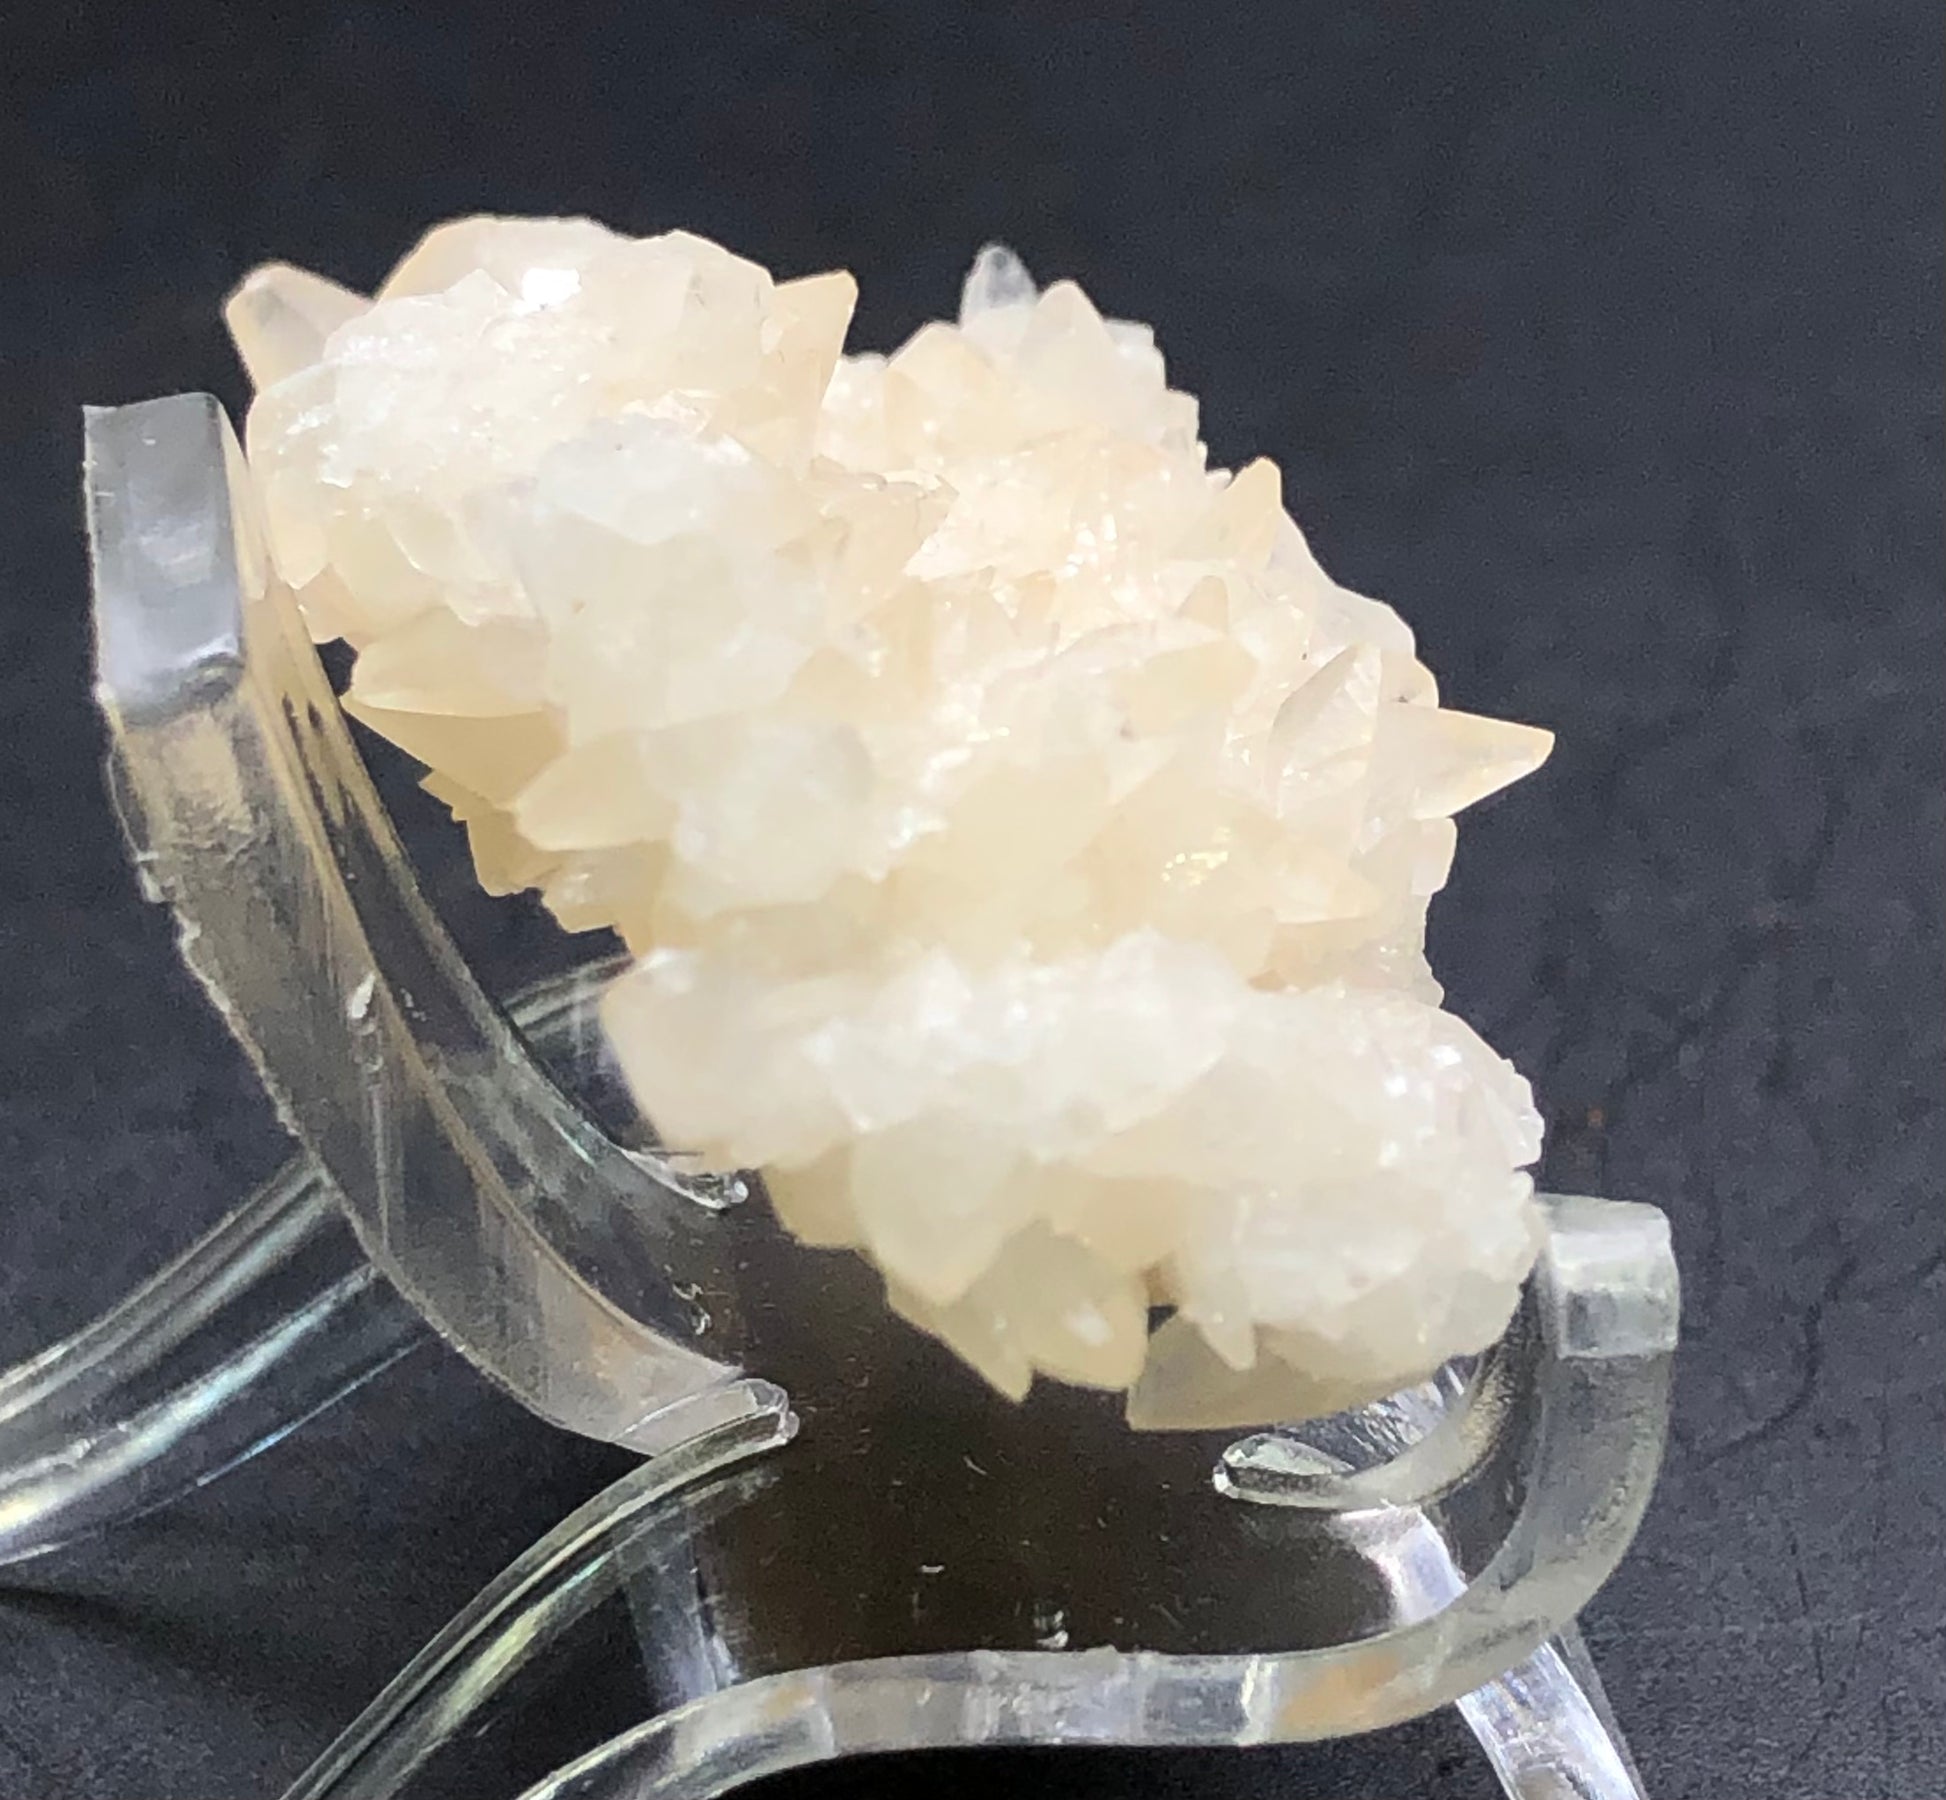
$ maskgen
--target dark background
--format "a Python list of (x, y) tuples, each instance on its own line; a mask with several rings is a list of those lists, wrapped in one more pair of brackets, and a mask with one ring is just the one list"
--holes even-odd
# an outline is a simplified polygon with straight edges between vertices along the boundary
[[(854, 344), (884, 347), (953, 303), (965, 261), (991, 235), (1158, 329), (1219, 462), (1276, 456), (1295, 513), (1338, 578), (1399, 605), (1456, 705), (1550, 724), (1560, 744), (1545, 771), (1472, 818), (1433, 942), (1454, 1005), (1532, 1075), (1551, 1128), (1547, 1184), (1655, 1202), (1672, 1214), (1688, 1295), (1674, 1435), (1657, 1503), (1631, 1557), (1585, 1618), (1610, 1691), (1658, 1800), (1914, 1800), (1946, 1794), (1946, 1286), (1941, 1069), (1940, 19), (1938, 5), (1636, 0), (1617, 5), (807, 5), (123, 7), (17, 2), (0, 29), (0, 1107), (0, 1362), (77, 1325), (225, 1209), (279, 1152), (239, 1060), (176, 966), (164, 919), (138, 902), (98, 785), (76, 479), (78, 407), (197, 387), (245, 399), (216, 318), (219, 297), (256, 260), (281, 256), (369, 286), (428, 222), (466, 211), (589, 212), (637, 233), (686, 224), (789, 274), (848, 264), (863, 286)], [(25, 1569), (0, 1596), (0, 1800), (227, 1800), (276, 1792), (483, 1579), (623, 1465), (616, 1453), (549, 1433), (442, 1354), (425, 1353), (219, 1487), (104, 1542)], [(1487, 1796), (1492, 1785), (1454, 1723), (1435, 1719), (1375, 1741), (1247, 1756), (929, 1764), (886, 1783), (976, 1779), (1021, 1793)], [(510, 983), (539, 942), (529, 915), (468, 898), (443, 838), (421, 849), (492, 981)]]

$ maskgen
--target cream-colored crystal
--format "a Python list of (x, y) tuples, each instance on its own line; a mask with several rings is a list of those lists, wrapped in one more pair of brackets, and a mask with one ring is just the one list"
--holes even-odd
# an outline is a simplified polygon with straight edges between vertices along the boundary
[(1396, 613), (1333, 585), (1286, 514), (1274, 464), (1213, 471), (1147, 328), (1104, 319), (1072, 282), (1039, 291), (1010, 252), (981, 252), (955, 323), (929, 324), (890, 357), (841, 354), (856, 289), (843, 273), (786, 282), (687, 233), (630, 241), (587, 221), (466, 219), (431, 232), (369, 302), (282, 265), (252, 275), (227, 314), (259, 389), (248, 437), (276, 558), (317, 633), (357, 647), (350, 710), (432, 767), (427, 785), (466, 825), (487, 887), (537, 886), (566, 925), (618, 928), (638, 958), (607, 999), (607, 1024), (644, 1105), (668, 1138), (722, 1166), (761, 1166), (784, 1224), (812, 1243), (857, 1246), (886, 1272), (891, 1303), (1012, 1394), (1034, 1375), (1130, 1391), (1138, 1424), (1274, 1417), (1400, 1384), (1501, 1329), (1537, 1243), (1529, 1177), (1540, 1128), (1522, 1079), (1442, 1006), (1422, 953), (1425, 907), (1451, 865), (1454, 813), (1538, 764), (1547, 733), (1445, 710)]

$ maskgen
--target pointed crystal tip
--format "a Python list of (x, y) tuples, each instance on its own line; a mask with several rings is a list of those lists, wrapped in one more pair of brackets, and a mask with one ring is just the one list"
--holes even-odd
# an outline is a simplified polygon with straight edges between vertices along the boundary
[(959, 314), (961, 325), (988, 311), (1031, 303), (1038, 295), (1036, 283), (1020, 257), (1011, 248), (991, 242), (978, 253), (963, 286)]
[(261, 390), (317, 362), (332, 331), (368, 310), (369, 300), (322, 276), (282, 263), (269, 263), (254, 269), (224, 302), (224, 318), (234, 344), (256, 389)]

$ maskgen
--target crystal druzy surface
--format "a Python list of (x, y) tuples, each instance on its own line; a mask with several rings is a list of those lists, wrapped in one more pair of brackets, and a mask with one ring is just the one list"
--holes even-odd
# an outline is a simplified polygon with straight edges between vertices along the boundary
[(842, 354), (856, 287), (842, 272), (786, 282), (690, 234), (629, 240), (583, 220), (466, 220), (431, 232), (370, 301), (288, 267), (261, 269), (231, 299), (230, 324), (259, 389), (247, 434), (276, 560), (317, 634), (356, 646), (349, 709), (430, 766), (427, 785), (464, 822), (489, 889), (537, 888), (569, 929), (613, 926), (638, 960), (607, 997), (606, 1022), (633, 1084), (666, 1138), (722, 1167), (759, 1167), (790, 1230), (873, 1258), (895, 1306), (1012, 1394), (1035, 1376), (1128, 1389), (1138, 1423), (1292, 1414), (1397, 1385), (1502, 1330), (1538, 1241), (1529, 1176), (1541, 1133), (1525, 1081), (1442, 1003), (1422, 953), (1426, 904), (1448, 875), (1457, 811), (1538, 765), (1548, 734), (1445, 709), (1398, 615), (1331, 582), (1284, 511), (1276, 467), (1208, 468), (1191, 397), (1170, 390), (1149, 329), (1104, 318), (1072, 282), (1039, 290), (1008, 252), (981, 254), (955, 323), (929, 324), (890, 357)]

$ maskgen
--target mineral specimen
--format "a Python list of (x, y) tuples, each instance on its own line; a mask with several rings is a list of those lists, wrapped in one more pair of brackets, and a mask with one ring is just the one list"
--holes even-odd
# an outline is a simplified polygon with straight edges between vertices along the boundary
[(1538, 1242), (1529, 1177), (1540, 1131), (1525, 1082), (1442, 1004), (1422, 954), (1426, 902), (1447, 878), (1457, 811), (1538, 765), (1548, 734), (1444, 709), (1398, 615), (1331, 582), (1284, 511), (1276, 466), (1208, 469), (1193, 400), (1169, 388), (1149, 329), (1103, 317), (1072, 282), (1039, 290), (1006, 250), (981, 253), (955, 323), (928, 324), (890, 357), (841, 353), (856, 289), (845, 273), (786, 281), (687, 233), (631, 241), (584, 220), (467, 220), (433, 230), (371, 300), (276, 265), (243, 284), (228, 318), (259, 389), (247, 435), (276, 561), (317, 634), (356, 646), (349, 710), (431, 767), (426, 785), (465, 823), (487, 888), (536, 887), (568, 928), (615, 927), (637, 959), (606, 999), (606, 1022), (634, 1086), (665, 1137), (722, 1167), (759, 1167), (784, 1224), (811, 1244), (856, 1246), (884, 1271), (891, 1304), (1016, 1396), (1036, 1374), (1121, 1390), (1143, 1424), (1296, 1413), (1398, 1385), (1501, 1331)]

